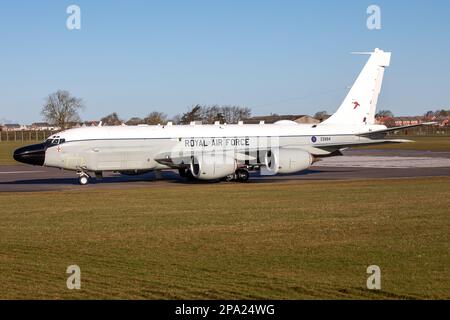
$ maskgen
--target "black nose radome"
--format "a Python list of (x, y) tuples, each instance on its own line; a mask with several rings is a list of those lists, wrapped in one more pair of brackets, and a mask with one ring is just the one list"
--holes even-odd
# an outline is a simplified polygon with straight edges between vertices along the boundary
[(16, 161), (28, 164), (43, 166), (45, 159), (45, 155), (46, 145), (42, 144), (36, 144), (23, 147), (15, 150), (13, 156)]

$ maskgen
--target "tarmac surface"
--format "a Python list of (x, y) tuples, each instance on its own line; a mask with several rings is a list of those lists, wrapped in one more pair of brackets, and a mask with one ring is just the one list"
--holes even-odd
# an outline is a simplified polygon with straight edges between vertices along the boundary
[[(444, 176), (450, 176), (450, 152), (435, 152), (392, 150), (350, 150), (344, 152), (344, 156), (327, 158), (315, 163), (310, 169), (297, 174), (283, 175), (261, 175), (257, 172), (252, 173), (249, 183), (322, 180), (326, 181), (405, 178)], [(150, 173), (137, 176), (126, 176), (116, 173), (106, 173), (102, 180), (91, 179), (91, 183), (85, 186), (80, 186), (75, 172), (37, 166), (18, 165), (0, 166), (0, 192), (22, 192), (68, 190), (89, 190), (93, 188), (107, 188), (118, 189), (134, 187), (157, 187), (183, 185), (199, 183), (211, 183), (198, 181), (191, 182), (179, 177), (176, 171), (163, 171), (161, 177), (157, 179), (154, 173)]]

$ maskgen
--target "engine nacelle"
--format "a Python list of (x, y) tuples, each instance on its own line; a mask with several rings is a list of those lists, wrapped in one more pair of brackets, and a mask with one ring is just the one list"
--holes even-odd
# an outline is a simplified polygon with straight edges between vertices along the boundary
[(217, 155), (211, 154), (202, 154), (204, 155), (194, 156), (191, 158), (190, 169), (191, 172), (194, 177), (201, 180), (210, 180), (219, 179), (227, 176), (234, 173), (237, 168), (237, 164), (235, 158), (230, 156), (221, 154)]
[(296, 149), (282, 149), (269, 150), (265, 155), (264, 160), (266, 167), (268, 171), (274, 174), (283, 173), (293, 173), (305, 170), (309, 168), (313, 162), (313, 156), (308, 152), (302, 150)]

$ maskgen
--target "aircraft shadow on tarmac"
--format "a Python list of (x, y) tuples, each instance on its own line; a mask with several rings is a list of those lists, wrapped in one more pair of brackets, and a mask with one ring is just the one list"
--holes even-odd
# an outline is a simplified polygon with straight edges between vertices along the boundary
[[(162, 181), (170, 183), (191, 184), (205, 183), (207, 184), (215, 181), (189, 180), (182, 178), (175, 172), (165, 171), (162, 176), (162, 179), (157, 179), (154, 173), (143, 174), (138, 176), (131, 176), (119, 175), (107, 176), (102, 179), (97, 179), (93, 178), (89, 180), (91, 184), (104, 184), (134, 182), (145, 182)], [(315, 175), (319, 173), (331, 173), (335, 172), (344, 173), (342, 170), (336, 171), (328, 170), (324, 171), (320, 170), (307, 170), (294, 174), (262, 175), (258, 173), (251, 173), (250, 183), (259, 183), (275, 181), (292, 180), (297, 180), (303, 176)], [(79, 185), (77, 177), (75, 175), (73, 178), (69, 177), (36, 179), (28, 179), (0, 182), (0, 185)]]
[[(14, 181), (0, 182), (0, 185), (79, 185), (77, 177), (69, 178), (66, 177), (62, 178), (56, 178), (38, 179), (16, 180)], [(88, 182), (91, 184), (114, 183), (133, 182), (138, 182), (149, 181), (155, 180), (155, 176), (143, 175), (138, 177), (118, 176), (113, 176), (105, 177), (102, 179), (97, 179), (93, 178)]]

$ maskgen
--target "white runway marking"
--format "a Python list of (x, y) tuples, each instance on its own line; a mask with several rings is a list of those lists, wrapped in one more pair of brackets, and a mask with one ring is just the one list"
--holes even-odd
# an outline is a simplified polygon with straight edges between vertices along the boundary
[(0, 172), (0, 174), (15, 174), (32, 173), (41, 173), (46, 171), (6, 171), (4, 172)]
[(450, 167), (450, 158), (419, 157), (394, 157), (375, 156), (377, 157), (369, 156), (340, 156), (338, 157), (326, 158), (314, 164), (314, 166), (323, 167), (354, 167), (377, 168), (423, 168)]

